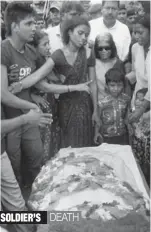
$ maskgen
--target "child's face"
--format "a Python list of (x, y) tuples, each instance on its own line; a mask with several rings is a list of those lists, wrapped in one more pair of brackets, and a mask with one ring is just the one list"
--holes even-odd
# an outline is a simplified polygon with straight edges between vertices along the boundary
[(130, 24), (130, 25), (134, 23), (135, 19), (136, 16), (134, 15), (130, 15), (132, 16), (128, 16), (127, 19), (128, 24)]
[(127, 15), (127, 11), (125, 9), (121, 9), (120, 11), (119, 9), (118, 16), (118, 20), (125, 24), (126, 23)]
[(139, 37), (140, 33), (139, 30), (140, 32), (140, 25), (138, 24), (133, 24), (133, 28), (132, 37), (132, 41), (134, 42), (138, 42)]
[(120, 82), (109, 82), (107, 85), (108, 92), (114, 97), (118, 97), (120, 95), (124, 88), (124, 84), (121, 80)]
[(144, 101), (144, 94), (142, 93), (137, 93), (135, 101), (135, 108), (139, 108), (143, 105)]
[(38, 46), (38, 50), (41, 56), (42, 55), (43, 57), (47, 57), (50, 56), (50, 48), (49, 39), (47, 35), (45, 35), (40, 41)]

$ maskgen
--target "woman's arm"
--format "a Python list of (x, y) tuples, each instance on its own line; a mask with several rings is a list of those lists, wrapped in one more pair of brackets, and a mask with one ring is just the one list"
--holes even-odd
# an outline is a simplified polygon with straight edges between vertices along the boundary
[(29, 88), (34, 85), (41, 80), (47, 76), (52, 70), (54, 66), (54, 61), (50, 58), (49, 57), (43, 66), (42, 66), (36, 71), (22, 80), (22, 88), (24, 89)]
[(89, 81), (90, 80), (93, 82), (90, 84), (91, 96), (92, 94), (93, 108), (93, 115), (92, 119), (94, 123), (94, 121), (98, 124), (99, 124), (98, 113), (98, 106), (97, 108), (98, 100), (98, 91), (96, 81), (96, 76), (95, 67), (89, 67), (88, 70)]
[(8, 87), (8, 77), (7, 70), (6, 66), (2, 65), (1, 66), (1, 99), (2, 103), (3, 103), (8, 106), (19, 109), (37, 109), (38, 107), (34, 104), (25, 100), (19, 98), (14, 95), (13, 94), (9, 92)]

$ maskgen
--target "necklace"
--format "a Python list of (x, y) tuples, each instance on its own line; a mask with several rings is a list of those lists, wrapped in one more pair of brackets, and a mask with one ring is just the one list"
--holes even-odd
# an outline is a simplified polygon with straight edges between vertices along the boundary
[(18, 53), (23, 54), (24, 52), (24, 50), (20, 50), (16, 48), (12, 40), (9, 38), (9, 40), (12, 46)]

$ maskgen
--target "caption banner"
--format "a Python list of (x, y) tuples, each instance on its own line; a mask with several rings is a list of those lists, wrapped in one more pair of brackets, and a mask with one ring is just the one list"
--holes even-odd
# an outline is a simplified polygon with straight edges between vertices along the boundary
[(24, 211), (2, 212), (1, 210), (0, 215), (0, 224), (44, 224), (64, 222), (80, 222), (81, 218), (81, 212), (79, 211), (53, 211), (49, 212), (45, 211), (38, 211), (30, 212)]

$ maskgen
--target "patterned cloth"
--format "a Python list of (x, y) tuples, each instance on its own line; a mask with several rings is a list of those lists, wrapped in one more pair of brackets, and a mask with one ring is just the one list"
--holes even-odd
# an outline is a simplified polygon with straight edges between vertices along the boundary
[(123, 135), (127, 133), (127, 129), (125, 123), (125, 117), (126, 117), (129, 104), (130, 100), (130, 97), (123, 93), (116, 99), (111, 96), (112, 95), (107, 94), (105, 98), (100, 101), (99, 100), (100, 113), (101, 111), (100, 116), (102, 123), (101, 129), (101, 133), (103, 136), (104, 137), (110, 137), (119, 136)]
[(132, 149), (137, 160), (138, 161), (143, 172), (145, 177), (148, 184), (149, 186), (150, 184), (150, 132), (147, 134), (145, 134), (145, 128), (149, 127), (150, 125), (146, 123), (143, 123), (141, 119), (140, 120), (138, 123), (133, 123), (132, 127), (131, 125), (131, 130), (133, 130), (133, 135), (131, 138), (132, 142), (131, 140)]
[[(89, 94), (85, 92), (71, 92), (69, 93), (61, 94), (59, 100), (59, 117), (60, 125), (62, 130), (61, 147), (67, 147), (69, 146), (74, 147), (83, 147), (92, 146), (93, 140), (92, 116), (92, 102), (91, 98)], [(68, 63), (62, 50), (60, 49), (56, 51), (52, 54), (52, 58), (55, 64), (55, 67), (58, 72), (66, 77), (64, 84), (67, 85), (73, 85), (86, 82), (87, 80), (87, 70), (88, 66), (95, 66), (95, 59), (89, 58), (88, 61), (85, 48), (81, 48), (78, 53), (76, 60), (73, 66)]]

